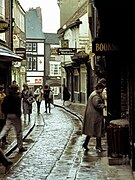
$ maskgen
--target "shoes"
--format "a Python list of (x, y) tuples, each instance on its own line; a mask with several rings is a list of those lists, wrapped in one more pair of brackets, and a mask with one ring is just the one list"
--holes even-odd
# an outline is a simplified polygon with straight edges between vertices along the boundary
[(23, 152), (28, 151), (26, 150), (28, 149), (23, 147), (19, 149), (19, 152)]
[(89, 151), (89, 149), (86, 144), (83, 144), (82, 147), (86, 150), (84, 151)]
[(105, 149), (104, 151), (102, 147), (96, 147), (98, 146), (95, 147), (96, 151), (100, 153), (100, 152), (105, 151)]
[(13, 163), (12, 161), (7, 161), (9, 162), (5, 165), (6, 171), (5, 169), (5, 174), (8, 170), (9, 172), (10, 167), (14, 164)]

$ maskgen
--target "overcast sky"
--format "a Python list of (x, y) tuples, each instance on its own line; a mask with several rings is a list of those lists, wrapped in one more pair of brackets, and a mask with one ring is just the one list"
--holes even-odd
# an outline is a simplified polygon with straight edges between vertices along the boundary
[(42, 11), (43, 27), (43, 32), (53, 33), (57, 33), (57, 31), (60, 27), (60, 15), (59, 8), (57, 4), (57, 0), (19, 0), (20, 3), (24, 10), (27, 11), (30, 9), (28, 8), (34, 7), (32, 8), (41, 7)]

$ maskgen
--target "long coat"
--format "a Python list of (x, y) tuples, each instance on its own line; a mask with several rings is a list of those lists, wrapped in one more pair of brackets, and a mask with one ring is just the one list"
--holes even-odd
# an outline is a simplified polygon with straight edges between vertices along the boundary
[(92, 137), (101, 137), (102, 133), (103, 114), (103, 109), (105, 105), (104, 104), (102, 98), (99, 93), (98, 94), (96, 90), (92, 92), (88, 99), (87, 105), (85, 111), (83, 122), (83, 128), (82, 133), (86, 135), (88, 135)]
[(27, 99), (31, 96), (33, 96), (33, 94), (31, 90), (29, 89), (25, 89), (27, 90), (23, 89), (22, 92), (21, 96), (23, 99), (23, 114), (31, 114), (32, 112), (32, 104), (29, 104), (27, 101)]
[(68, 101), (70, 98), (70, 94), (67, 87), (64, 87), (63, 92), (63, 99), (64, 101)]

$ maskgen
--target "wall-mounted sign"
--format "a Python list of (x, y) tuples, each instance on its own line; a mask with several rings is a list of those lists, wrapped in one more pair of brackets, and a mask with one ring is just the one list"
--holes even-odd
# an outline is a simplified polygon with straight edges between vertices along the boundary
[(55, 48), (51, 49), (51, 55), (57, 55), (58, 53), (58, 48), (53, 49)]
[(75, 48), (58, 48), (58, 55), (74, 55), (76, 53), (77, 49)]
[(68, 48), (69, 46), (69, 40), (61, 40), (61, 47), (64, 48)]
[(35, 79), (35, 84), (41, 84), (42, 83), (42, 79)]
[(0, 33), (2, 33), (6, 32), (9, 28), (9, 23), (4, 20), (0, 19)]
[(92, 43), (92, 53), (95, 53), (95, 55), (99, 56), (97, 55), (102, 56), (103, 54), (103, 56), (108, 54), (110, 53), (114, 53), (118, 52), (120, 48), (119, 47), (118, 43), (116, 42), (112, 42), (108, 41), (110, 42), (105, 41), (102, 39), (95, 39)]
[(15, 50), (16, 54), (23, 58), (24, 59), (26, 59), (26, 49), (24, 48), (16, 48)]

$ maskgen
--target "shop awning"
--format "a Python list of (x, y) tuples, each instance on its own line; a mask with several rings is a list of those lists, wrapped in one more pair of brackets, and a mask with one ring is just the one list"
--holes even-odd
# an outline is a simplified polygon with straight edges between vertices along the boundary
[(0, 45), (0, 61), (22, 61), (23, 59), (8, 48), (2, 45)]

